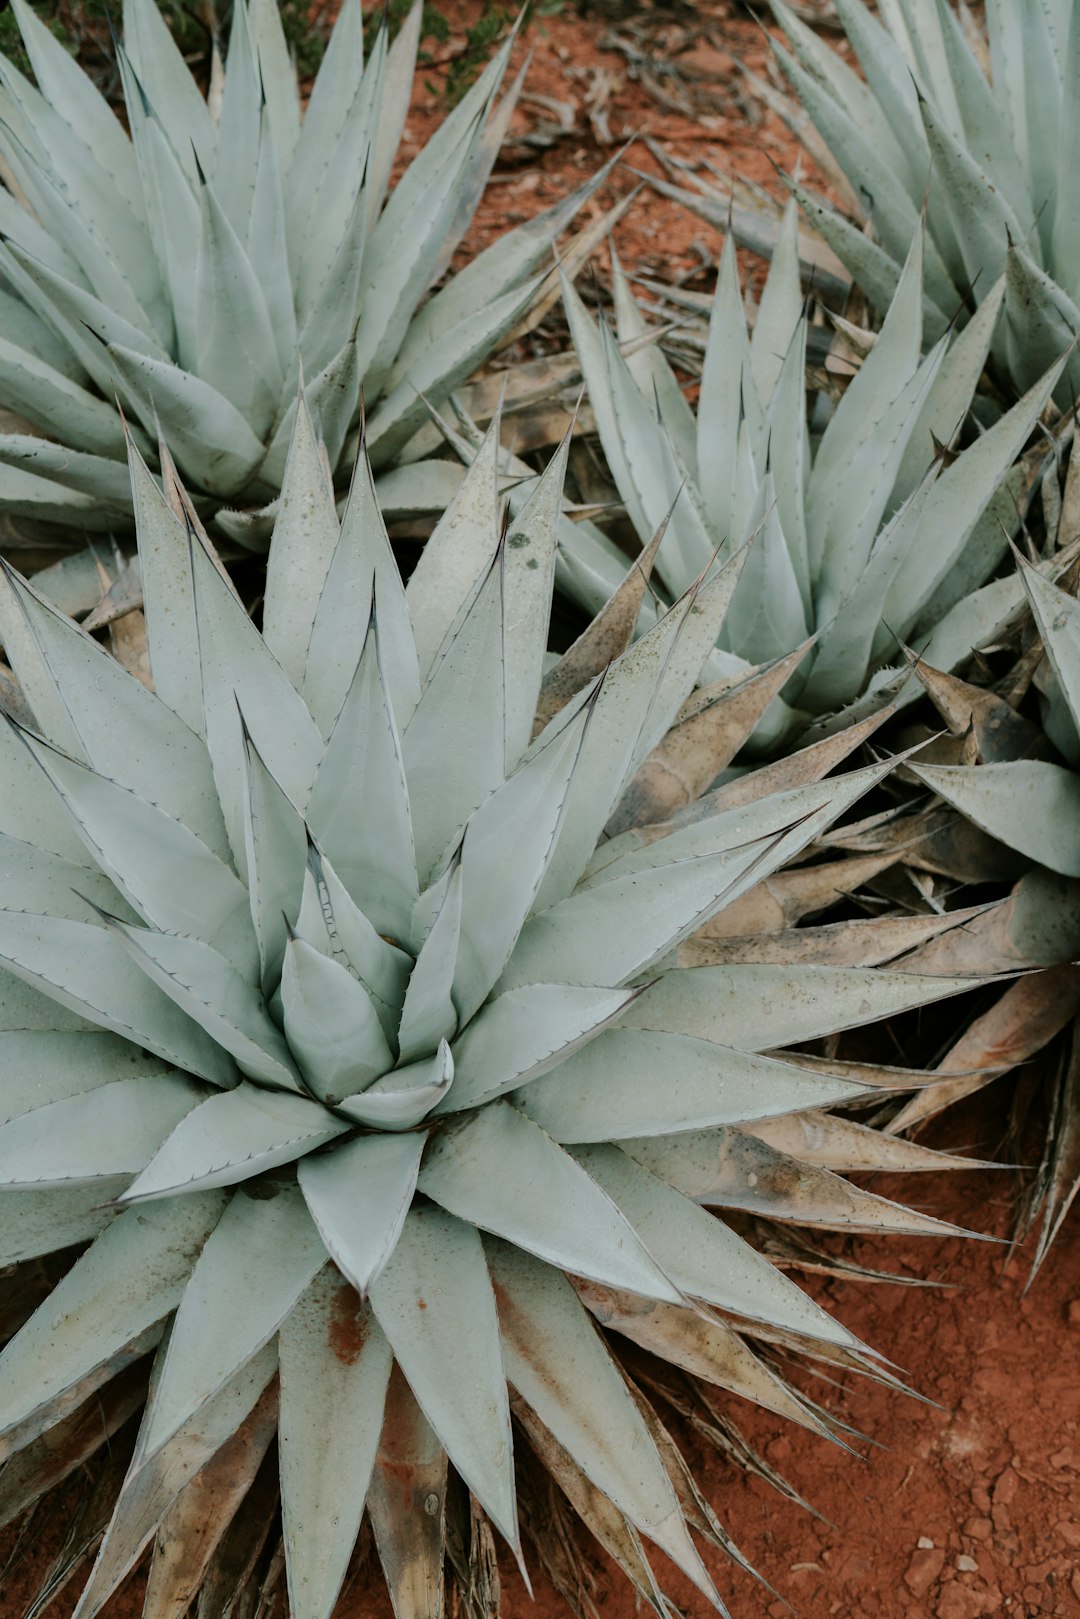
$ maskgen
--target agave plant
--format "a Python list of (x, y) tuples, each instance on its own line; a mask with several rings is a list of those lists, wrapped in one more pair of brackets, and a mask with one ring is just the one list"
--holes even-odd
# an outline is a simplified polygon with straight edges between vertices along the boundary
[[(775, 44), (776, 56), (816, 131), (813, 153), (833, 173), (873, 229), (873, 238), (817, 197), (796, 186), (811, 222), (880, 311), (887, 309), (924, 210), (927, 222), (926, 295), (928, 334), (932, 341), (957, 317), (975, 313), (1005, 279), (1004, 311), (991, 351), (999, 376), (1013, 390), (1025, 389), (1080, 336), (1080, 218), (1075, 150), (1080, 121), (1080, 19), (1071, 0), (987, 0), (985, 33), (965, 6), (959, 18), (947, 0), (882, 0), (875, 17), (862, 0), (836, 0), (838, 14), (865, 77), (820, 41), (780, 0), (772, 2), (791, 49)], [(1080, 361), (1073, 357), (1059, 385), (1060, 403), (1068, 405), (1080, 386)]]
[[(978, 764), (912, 764), (916, 777), (975, 826), (1037, 868), (1028, 881), (1039, 883), (1038, 933), (1057, 944), (1056, 954), (1043, 961), (1076, 962), (1077, 881), (1080, 876), (1080, 691), (1080, 601), (1048, 577), (1049, 565), (1020, 564), (1020, 574), (1049, 669), (1044, 709), (1045, 736), (1038, 757), (1031, 745), (986, 758)], [(1038, 1268), (1080, 1188), (1080, 997), (1080, 983), (1073, 967), (1065, 964), (1057, 972), (1015, 987), (1018, 996), (1026, 988), (1028, 1040), (1012, 1061), (1027, 1060), (1063, 1030), (1069, 1030), (1066, 1053), (1057, 1073), (1045, 1152), (1029, 1198), (1028, 1219), (1043, 1207), (1044, 1218), (1034, 1260)], [(909, 1102), (889, 1125), (892, 1130), (917, 1129), (927, 1118), (1012, 1065), (1000, 1052), (993, 1067), (958, 1091), (948, 1086), (930, 1087), (926, 1096)]]
[[(589, 187), (499, 240), (425, 303), (470, 222), (513, 108), (521, 80), (496, 102), (511, 45), (510, 39), (391, 190), (390, 180), (408, 105), (421, 19), (418, 0), (391, 45), (383, 26), (364, 65), (360, 0), (343, 4), (304, 115), (274, 0), (236, 0), (224, 84), (204, 100), (153, 0), (124, 0), (124, 43), (117, 46), (128, 131), (25, 0), (15, 0), (15, 12), (37, 80), (36, 89), (9, 61), (0, 61), (0, 150), (10, 191), (0, 193), (3, 334), (0, 340), (0, 401), (37, 432), (0, 434), (0, 504), (10, 514), (92, 529), (131, 526), (124, 440), (113, 402), (118, 396), (145, 455), (163, 434), (200, 508), (261, 508), (278, 497), (302, 375), (335, 477), (347, 483), (363, 394), (368, 410), (368, 452), (376, 467), (390, 461), (427, 417), (425, 401), (443, 399), (494, 347), (523, 312), (537, 283), (533, 274)], [(229, 529), (237, 539), (264, 543), (269, 525), (233, 516)]]
[(981, 589), (1000, 562), (1017, 515), (1009, 471), (1061, 375), (1061, 361), (985, 433), (950, 458), (944, 455), (964, 424), (983, 367), (1004, 291), (1001, 278), (965, 331), (954, 340), (942, 335), (923, 358), (923, 235), (917, 231), (886, 322), (821, 433), (808, 409), (805, 371), (808, 326), (800, 292), (795, 207), (791, 203), (749, 340), (731, 235), (725, 243), (710, 323), (696, 419), (662, 353), (645, 343), (648, 328), (623, 276), (615, 269), (616, 337), (602, 321), (598, 329), (568, 282), (563, 294), (602, 444), (619, 493), (641, 541), (667, 524), (654, 567), (671, 594), (681, 593), (714, 555), (726, 558), (753, 541), (712, 666), (727, 679), (772, 660), (791, 659), (783, 699), (770, 722), (774, 738), (892, 683), (899, 637), (929, 644), (928, 658), (946, 669), (963, 660), (1016, 601), (1013, 583)]
[[(480, 457), (404, 589), (363, 461), (340, 523), (321, 451), (301, 399), (258, 631), (198, 532), (175, 516), (133, 444), (130, 457), (154, 691), (7, 569), (0, 627), (34, 725), (0, 727), (3, 777), (1, 1264), (63, 1254), (27, 1282), (41, 1300), (0, 1356), (0, 1517), (6, 1522), (113, 1436), (101, 1487), (103, 1543), (76, 1612), (90, 1619), (153, 1541), (146, 1616), (182, 1612), (203, 1586), (202, 1613), (219, 1614), (255, 1566), (274, 1511), (264, 1463), (276, 1434), (287, 1583), (295, 1619), (327, 1619), (367, 1512), (398, 1613), (437, 1614), (448, 1534), (491, 1523), (521, 1555), (515, 1453), (537, 1459), (658, 1611), (666, 1611), (639, 1537), (655, 1541), (712, 1601), (719, 1600), (687, 1525), (728, 1544), (650, 1402), (593, 1321), (676, 1368), (817, 1427), (819, 1418), (747, 1340), (769, 1340), (865, 1366), (863, 1347), (702, 1203), (856, 1229), (942, 1230), (940, 1224), (850, 1186), (824, 1165), (847, 1161), (858, 1125), (800, 1129), (787, 1115), (861, 1096), (867, 1078), (773, 1051), (950, 993), (954, 980), (851, 970), (679, 966), (678, 943), (799, 851), (884, 775), (886, 764), (819, 780), (852, 741), (801, 761), (784, 791), (751, 782), (727, 809), (604, 838), (603, 827), (687, 698), (728, 607), (740, 564), (717, 570), (632, 645), (625, 597), (543, 675), (565, 447), (509, 529), (498, 528), (491, 456)], [(132, 1451), (114, 1436), (145, 1402)]]

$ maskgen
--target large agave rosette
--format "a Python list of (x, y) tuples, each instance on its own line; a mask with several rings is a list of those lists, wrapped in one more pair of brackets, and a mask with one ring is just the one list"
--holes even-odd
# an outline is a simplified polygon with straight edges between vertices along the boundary
[(341, 523), (304, 404), (300, 406), (257, 630), (170, 482), (170, 505), (133, 448), (131, 462), (154, 693), (10, 571), (0, 599), (0, 628), (34, 725), (3, 724), (2, 1096), (0, 1261), (10, 1263), (86, 1243), (0, 1357), (0, 1447), (22, 1455), (0, 1504), (8, 1517), (87, 1453), (61, 1424), (132, 1411), (131, 1364), (153, 1354), (149, 1398), (110, 1525), (77, 1612), (94, 1615), (156, 1535), (146, 1612), (180, 1612), (205, 1579), (220, 1598), (220, 1560), (268, 1516), (239, 1509), (277, 1435), (287, 1582), (296, 1619), (326, 1619), (342, 1582), (366, 1507), (399, 1614), (438, 1613), (451, 1474), (516, 1550), (520, 1542), (512, 1410), (529, 1446), (649, 1598), (660, 1602), (638, 1535), (652, 1539), (712, 1598), (716, 1595), (684, 1517), (724, 1544), (651, 1406), (625, 1376), (594, 1319), (688, 1373), (816, 1426), (817, 1417), (746, 1341), (755, 1334), (853, 1362), (861, 1346), (701, 1201), (857, 1227), (941, 1228), (839, 1180), (778, 1117), (859, 1095), (858, 1079), (763, 1053), (945, 994), (950, 982), (859, 971), (677, 966), (679, 941), (806, 845), (882, 775), (884, 766), (743, 799), (741, 807), (603, 839), (614, 808), (687, 699), (729, 604), (739, 563), (714, 572), (631, 645), (625, 594), (544, 677), (561, 494), (562, 454), (500, 535), (491, 455), (480, 457), (404, 588), (362, 461)]
[(223, 80), (204, 98), (153, 0), (123, 0), (123, 41), (116, 46), (127, 128), (25, 0), (13, 4), (37, 85), (0, 56), (0, 161), (9, 189), (0, 189), (0, 402), (34, 430), (0, 433), (0, 507), (15, 516), (93, 530), (131, 525), (124, 438), (113, 402), (118, 397), (145, 455), (164, 437), (201, 510), (242, 507), (227, 519), (235, 539), (264, 546), (270, 518), (251, 515), (278, 498), (302, 378), (336, 478), (348, 484), (362, 397), (367, 401), (369, 458), (386, 466), (428, 417), (425, 398), (439, 403), (486, 358), (525, 312), (551, 248), (597, 180), (495, 242), (430, 297), (471, 221), (521, 89), (520, 76), (499, 100), (513, 39), (508, 40), (392, 187), (391, 178), (407, 114), (423, 11), (414, 3), (394, 39), (380, 27), (365, 58), (360, 0), (344, 2), (305, 108), (274, 0), (235, 0)]

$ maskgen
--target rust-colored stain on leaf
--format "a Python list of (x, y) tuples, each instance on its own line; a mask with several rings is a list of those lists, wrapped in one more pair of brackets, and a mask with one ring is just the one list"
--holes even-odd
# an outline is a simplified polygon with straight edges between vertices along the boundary
[(417, 1305), (419, 1310), (423, 1311), (428, 1308), (427, 1301), (422, 1297), (417, 1299)]
[(366, 1323), (360, 1298), (355, 1288), (345, 1285), (339, 1291), (335, 1300), (329, 1330), (329, 1344), (332, 1352), (338, 1360), (347, 1365), (354, 1364), (362, 1351), (366, 1335)]

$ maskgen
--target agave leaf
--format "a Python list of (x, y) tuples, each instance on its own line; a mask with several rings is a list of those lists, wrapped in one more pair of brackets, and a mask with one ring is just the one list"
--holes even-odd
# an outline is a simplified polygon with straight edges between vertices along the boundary
[[(638, 1593), (659, 1616), (665, 1612), (662, 1594), (647, 1560), (637, 1532), (611, 1500), (593, 1485), (565, 1448), (554, 1437), (520, 1396), (511, 1389), (511, 1408), (514, 1418), (527, 1436), (529, 1447), (590, 1532), (627, 1577)], [(529, 1523), (528, 1533), (544, 1567), (558, 1587), (556, 1576), (547, 1564), (535, 1524)]]
[(10, 972), (45, 991), (51, 999), (182, 1068), (224, 1087), (236, 1082), (235, 1068), (225, 1052), (162, 994), (127, 957), (121, 946), (99, 927), (75, 920), (3, 910), (0, 914), (0, 959)]
[[(909, 195), (882, 151), (881, 145), (858, 129), (842, 104), (834, 100), (781, 46), (774, 45), (775, 56), (832, 153), (837, 157), (852, 188), (869, 209), (878, 236), (886, 252), (900, 263), (906, 257), (910, 243), (919, 231), (918, 206)], [(945, 308), (955, 304), (959, 296), (932, 240), (927, 243), (926, 288), (934, 303)]]
[(0, 1192), (0, 1264), (13, 1265), (75, 1245), (90, 1242), (115, 1218), (113, 1209), (102, 1204), (122, 1191), (128, 1177), (124, 1175), (109, 1181), (99, 1181), (71, 1189), (50, 1187), (44, 1190)]
[(195, 1598), (217, 1550), (242, 1508), (276, 1433), (278, 1417), (276, 1399), (272, 1396), (259, 1401), (248, 1417), (176, 1497), (158, 1526), (141, 1619), (177, 1619)]
[(192, 372), (140, 352), (121, 340), (109, 339), (107, 353), (115, 373), (114, 380), (131, 401), (144, 425), (152, 424), (157, 414), (168, 423), (170, 445), (179, 466), (215, 496), (227, 499), (244, 486), (264, 458), (263, 446), (242, 414), (226, 396)]
[(127, 789), (25, 733), (24, 740), (68, 808), (89, 850), (145, 921), (161, 930), (197, 934), (220, 951), (241, 974), (252, 976), (258, 959), (245, 888), (229, 867), (179, 821)]
[(380, 638), (379, 650), (397, 724), (406, 724), (419, 698), (420, 685), (416, 654), (399, 571), (392, 555), (365, 453), (361, 452), (342, 522), (341, 531), (315, 615), (311, 644), (319, 646), (319, 657), (307, 662), (303, 690), (305, 699), (323, 735), (328, 735), (343, 705), (356, 672), (358, 640), (356, 626), (369, 618), (373, 596), (377, 602)]
[(696, 484), (698, 480), (695, 420), (678, 381), (634, 298), (628, 281), (621, 268), (613, 241), (609, 240), (608, 246), (612, 265), (612, 289), (616, 331), (620, 346), (626, 354), (628, 369), (643, 397), (653, 405), (654, 411), (676, 451), (677, 457)]
[(121, 429), (114, 409), (49, 363), (41, 354), (6, 339), (0, 342), (0, 359), (3, 365), (3, 379), (0, 383), (0, 395), (5, 406), (43, 430), (55, 431), (74, 450), (115, 459), (121, 443)]
[(752, 1052), (799, 1044), (900, 1013), (970, 988), (967, 978), (924, 975), (914, 971), (890, 972), (805, 964), (789, 966), (751, 963), (683, 969), (665, 974), (619, 1014), (619, 1025), (686, 1034)]
[(70, 54), (24, 0), (15, 0), (13, 11), (40, 90), (46, 102), (63, 116), (74, 132), (88, 147), (103, 170), (111, 176), (131, 209), (138, 209), (139, 189), (130, 144), (118, 119), (89, 76), (79, 69)]
[(0, 971), (0, 1029), (6, 1032), (35, 1033), (100, 1033), (93, 1022), (62, 1006), (55, 1000), (5, 971)]
[[(108, 346), (114, 344), (138, 359), (161, 367), (167, 363), (166, 352), (129, 287), (117, 276), (102, 271), (100, 297), (22, 247), (15, 238), (7, 238), (3, 258), (8, 277), (41, 317), (58, 328), (103, 392), (110, 387), (109, 367), (106, 357)], [(78, 218), (57, 196), (51, 225), (59, 235), (74, 234), (81, 250), (88, 248), (92, 239), (80, 229)], [(43, 193), (43, 206), (55, 197), (53, 192)]]
[(279, 8), (270, 0), (249, 0), (247, 11), (249, 29), (257, 55), (259, 76), (265, 98), (265, 110), (272, 131), (278, 164), (283, 170), (291, 156), (300, 132), (301, 122), (296, 72), (282, 25)]
[(503, 580), (505, 623), (506, 688), (505, 705), (506, 757), (510, 766), (523, 756), (530, 742), (542, 681), (547, 626), (549, 622), (565, 471), (570, 444), (570, 430), (513, 522), (507, 538)]
[(143, 974), (236, 1060), (238, 1067), (274, 1090), (301, 1091), (301, 1082), (286, 1043), (267, 1012), (260, 993), (215, 948), (196, 938), (136, 927), (103, 915), (109, 930)]
[(555, 984), (529, 984), (496, 997), (452, 1045), (457, 1073), (452, 1091), (437, 1111), (448, 1114), (493, 1100), (555, 1066), (628, 1006), (637, 992)]
[(245, 851), (243, 816), (244, 747), (241, 727), (246, 726), (266, 766), (292, 801), (303, 807), (323, 751), (320, 735), (303, 702), (200, 542), (191, 544), (196, 613), (203, 684), (207, 745), (235, 860), (242, 865)]
[(537, 733), (579, 692), (594, 678), (616, 662), (629, 647), (655, 560), (665, 529), (661, 527), (636, 559), (607, 603), (571, 646), (544, 675), (536, 710), (534, 729)]
[(334, 499), (302, 389), (298, 401), (295, 427), (286, 464), (279, 511), (268, 556), (266, 592), (263, 609), (263, 634), (267, 644), (298, 690), (302, 689), (316, 615), (339, 536)]
[(416, 871), (423, 885), (441, 855), (458, 840), (471, 812), (504, 780), (503, 629), (502, 574), (501, 557), (497, 557), (448, 641), (401, 740), (412, 808)]
[(805, 657), (809, 646), (804, 643), (786, 656), (751, 671), (744, 678), (734, 677), (698, 691), (692, 700), (694, 710), (674, 724), (636, 772), (606, 826), (613, 835), (631, 826), (658, 824), (699, 797), (733, 759), (772, 702)]
[[(896, 573), (885, 606), (884, 620), (895, 634), (906, 635), (954, 563), (993, 490), (1026, 441), (1061, 376), (1065, 361), (1061, 359), (1004, 415), (940, 475), (927, 501), (917, 532)], [(949, 544), (941, 545), (941, 534), (949, 535)]]
[(423, 548), (405, 590), (423, 678), (429, 678), (441, 648), (461, 610), (491, 566), (500, 542), (494, 519), (498, 509), (497, 476), (499, 456), (500, 412), (496, 412), (481, 444), (458, 489), (444, 511)]
[(123, 1195), (123, 1202), (147, 1201), (180, 1192), (232, 1185), (295, 1160), (340, 1135), (349, 1126), (306, 1097), (275, 1093), (243, 1082), (234, 1090), (211, 1098), (188, 1112), (150, 1159)]
[(393, 1132), (414, 1129), (447, 1094), (454, 1079), (454, 1061), (447, 1041), (442, 1039), (434, 1055), (396, 1069), (379, 1080), (362, 1094), (346, 1098), (339, 1104), (338, 1111), (362, 1125)]
[(363, 368), (380, 386), (423, 295), (440, 274), (468, 220), (459, 218), (461, 188), (465, 184), (486, 113), (507, 65), (511, 40), (502, 44), (478, 79), (410, 165), (390, 195), (370, 237), (360, 297), (371, 334)]
[(1080, 1001), (1080, 976), (1073, 965), (1059, 965), (1047, 972), (1028, 975), (1010, 986), (988, 1010), (974, 1020), (949, 1049), (938, 1066), (947, 1077), (925, 1087), (909, 1100), (889, 1122), (890, 1132), (918, 1127), (945, 1107), (986, 1086), (993, 1078), (1030, 1059), (1063, 1029), (1075, 1015)]
[(661, 1138), (628, 1140), (621, 1145), (636, 1161), (689, 1197), (707, 1205), (741, 1210), (775, 1220), (792, 1221), (832, 1229), (870, 1232), (891, 1231), (920, 1235), (958, 1235), (958, 1228), (855, 1187), (839, 1176), (787, 1156), (750, 1135), (724, 1128)]
[(244, 856), (251, 920), (257, 942), (264, 994), (277, 985), (286, 948), (288, 927), (296, 922), (303, 892), (308, 856), (307, 834), (302, 818), (264, 764), (244, 726), (243, 730), (244, 758), (243, 792)]
[(538, 892), (565, 812), (571, 780), (581, 757), (585, 731), (592, 718), (592, 705), (586, 705), (566, 723), (561, 732), (538, 748), (472, 816), (464, 838), (461, 855), (461, 921), (452, 995), (460, 1026), (468, 1022), (489, 993), (509, 959)]
[(1075, 598), (1046, 579), (1037, 569), (1022, 564), (1021, 575), (1047, 653), (1072, 715), (1080, 715), (1080, 607)]
[(159, 120), (144, 101), (144, 91), (122, 46), (118, 49), (118, 62), (130, 117), (133, 143), (138, 163), (150, 236), (161, 280), (169, 295), (177, 358), (188, 370), (195, 365), (197, 336), (195, 283), (191, 271), (191, 243), (198, 242), (201, 230), (199, 201), (194, 187)]
[[(42, 600), (9, 569), (4, 574), (8, 604), (3, 619), (6, 650), (38, 710), (38, 718), (59, 745), (74, 753), (84, 751), (93, 769), (168, 810), (219, 856), (226, 852), (221, 816), (204, 752), (197, 738), (174, 714), (77, 627)], [(32, 641), (31, 659), (23, 657), (24, 642), (11, 640), (8, 629), (12, 608), (17, 607)]]
[(812, 1075), (795, 1065), (687, 1036), (650, 1031), (617, 1029), (604, 1032), (548, 1075), (533, 1081), (517, 1098), (519, 1106), (557, 1141), (577, 1144), (644, 1135), (683, 1132), (848, 1100), (861, 1093), (861, 1086), (829, 1075)]
[[(276, 416), (283, 375), (261, 283), (231, 220), (243, 221), (251, 206), (242, 211), (219, 200), (214, 186), (204, 182), (201, 188), (201, 229), (195, 268), (196, 367), (199, 376), (238, 409), (260, 438)], [(229, 144), (224, 122), (221, 135), (228, 162), (219, 175), (237, 175), (246, 160), (235, 141)], [(223, 119), (228, 118), (231, 89), (243, 85), (246, 75), (229, 70)], [(241, 8), (234, 13), (233, 38), (246, 36)], [(256, 145), (259, 113), (255, 104)]]
[(3, 842), (13, 838), (83, 866), (86, 861), (86, 847), (73, 826), (64, 806), (25, 746), (15, 725), (0, 724), (0, 770), (5, 788), (0, 806), (0, 832)]
[[(380, 29), (333, 151), (310, 198), (306, 222), (298, 238), (294, 279), (297, 309), (308, 310), (327, 289), (327, 282), (338, 266), (347, 233), (355, 236), (356, 271), (361, 274), (371, 216), (366, 191), (366, 171), (381, 110), (386, 51), (386, 28)], [(351, 278), (341, 284), (345, 318), (354, 319), (359, 306), (359, 281)]]
[(406, 780), (402, 748), (381, 661), (377, 608), (372, 614), (353, 682), (329, 737), (311, 789), (308, 819), (313, 833), (349, 892), (363, 898), (364, 910), (380, 933), (407, 940), (417, 896), (417, 862), (413, 849), (410, 784)]
[[(217, 150), (212, 176), (216, 193), (221, 201), (223, 218), (233, 223), (241, 238), (246, 239), (253, 201), (257, 166), (262, 105), (265, 100), (248, 19), (248, 8), (244, 5), (235, 8), (232, 14), (228, 47), (228, 66), (218, 111)], [(263, 303), (260, 287), (257, 295)], [(272, 342), (270, 352), (276, 352)]]
[(321, 174), (332, 156), (357, 90), (363, 67), (363, 40), (360, 0), (349, 0), (339, 11), (302, 120), (288, 169), (285, 191), (291, 235), (303, 225), (310, 200), (317, 190)]
[(94, 903), (114, 904), (134, 921), (134, 913), (129, 912), (107, 876), (102, 872), (51, 854), (29, 842), (25, 843), (6, 836), (0, 837), (0, 879), (9, 910), (16, 912), (38, 912), (79, 921), (87, 920)]
[(678, 1301), (682, 1298), (606, 1195), (548, 1136), (507, 1102), (494, 1102), (438, 1134), (429, 1144), (419, 1176), (418, 1189), (461, 1219), (502, 1237), (560, 1267), (654, 1298)]
[(573, 191), (547, 209), (499, 237), (461, 269), (421, 307), (412, 322), (385, 382), (390, 389), (405, 380), (420, 360), (427, 345), (452, 330), (461, 321), (475, 314), (529, 277), (552, 252), (552, 246), (583, 206), (605, 183), (619, 159), (616, 155)]
[(119, 1081), (157, 1078), (166, 1070), (162, 1061), (139, 1052), (131, 1043), (105, 1032), (38, 1030), (24, 1028), (0, 1032), (0, 1059), (5, 1075), (3, 1097), (0, 1103), (0, 1122), (6, 1122), (48, 1104), (59, 1102)]
[(186, 533), (154, 481), (129, 431), (127, 433), (127, 456), (139, 541), (140, 574), (155, 692), (194, 733), (201, 734), (203, 722), (202, 688), (198, 665), (189, 653), (196, 634), (189, 550)]
[(154, 0), (123, 0), (123, 35), (126, 49), (148, 99), (161, 121), (180, 160), (194, 182), (198, 165), (207, 173), (211, 169), (215, 146), (215, 135), (206, 104)]
[(372, 994), (389, 1040), (396, 1040), (399, 1013), (414, 966), (409, 957), (382, 937), (350, 898), (328, 861), (316, 849), (309, 850), (309, 865), (324, 924), (329, 929), (328, 940), (336, 957), (343, 952), (345, 962)]
[(0, 1356), (4, 1377), (0, 1409), (0, 1432), (6, 1432), (51, 1403), (139, 1335), (169, 1314), (178, 1302), (195, 1258), (222, 1211), (221, 1195), (206, 1192), (149, 1210), (128, 1212), (115, 1219), (60, 1280)]
[(392, 1362), (390, 1347), (367, 1306), (362, 1306), (352, 1288), (330, 1267), (323, 1268), (282, 1324), (279, 1335), (281, 1370), (280, 1446), (283, 1526), (291, 1610), (297, 1619), (327, 1619), (339, 1593), (359, 1529), (379, 1441)]
[(312, 1093), (331, 1106), (364, 1089), (393, 1065), (393, 1057), (372, 999), (365, 987), (344, 967), (296, 936), (286, 946), (281, 982), (284, 1025), (288, 1043)]
[[(274, 112), (269, 97), (262, 107), (254, 193), (246, 246), (249, 263), (258, 266), (270, 325), (275, 337), (278, 363), (282, 373), (288, 373), (298, 350), (298, 334), (293, 285), (288, 256), (288, 245), (278, 146), (274, 133)], [(284, 47), (279, 15), (275, 6), (260, 0), (259, 10), (273, 19), (278, 37)], [(298, 99), (292, 67), (286, 50), (285, 67), (294, 84), (289, 102), (295, 117), (298, 110)], [(312, 370), (321, 370), (323, 359)], [(254, 19), (249, 7), (249, 23)]]
[(979, 1160), (937, 1151), (832, 1114), (809, 1112), (787, 1118), (760, 1122), (746, 1129), (746, 1133), (764, 1141), (790, 1156), (839, 1173), (914, 1172), (989, 1167)]
[[(497, 1239), (484, 1238), (497, 1298), (507, 1379), (593, 1483), (643, 1533), (659, 1545), (711, 1600), (716, 1600), (712, 1585), (691, 1542), (670, 1481), (616, 1363), (591, 1325), (569, 1282), (558, 1270)], [(578, 1373), (569, 1380), (558, 1370), (572, 1361)]]
[(393, 1252), (411, 1204), (425, 1137), (420, 1134), (360, 1135), (329, 1155), (304, 1157), (297, 1174), (310, 1211), (335, 1264), (364, 1297)]
[[(243, 1190), (234, 1193), (194, 1266), (176, 1314), (157, 1388), (153, 1391), (136, 1450), (136, 1464), (145, 1464), (183, 1428), (270, 1339), (326, 1260), (325, 1251), (297, 1187), (277, 1187), (271, 1197), (249, 1197)], [(139, 1210), (136, 1217), (146, 1218), (147, 1210)]]
[[(147, 1461), (137, 1453), (129, 1469), (94, 1567), (76, 1608), (79, 1619), (93, 1619), (133, 1567), (180, 1493), (249, 1420), (258, 1430), (273, 1423), (277, 1391), (267, 1388), (276, 1371), (276, 1347), (268, 1346), (251, 1360), (163, 1447)], [(166, 1351), (160, 1352), (154, 1375), (158, 1377)]]
[(1072, 772), (1046, 761), (1020, 761), (969, 768), (954, 766), (910, 766), (920, 780), (989, 835), (1065, 876), (1080, 877), (1080, 783)]
[(184, 1075), (166, 1073), (136, 1078), (120, 1078), (80, 1094), (40, 1106), (0, 1127), (0, 1184), (14, 1188), (95, 1180), (141, 1170), (165, 1137), (202, 1098), (201, 1088)]
[(423, 900), (440, 895), (441, 902), (419, 951), (406, 988), (398, 1037), (401, 1061), (411, 1061), (430, 1050), (440, 1039), (453, 1037), (459, 1019), (451, 995), (459, 948), (463, 894), (460, 858), (455, 856), (441, 882), (422, 896)]
[(392, 1598), (396, 1619), (420, 1619), (442, 1611), (445, 1554), (447, 1455), (412, 1393), (399, 1367), (391, 1372), (382, 1433), (367, 1503), (379, 1556)]
[(797, 1287), (767, 1259), (710, 1214), (647, 1171), (624, 1152), (609, 1144), (576, 1149), (573, 1155), (608, 1194), (673, 1281), (687, 1296), (702, 1300), (734, 1314), (831, 1343), (857, 1348), (857, 1340)]
[(723, 905), (751, 884), (779, 846), (777, 836), (766, 836), (697, 860), (682, 859), (645, 869), (578, 892), (528, 920), (497, 987), (504, 991), (536, 980), (588, 984), (599, 979), (616, 985), (647, 969)]
[(783, 1417), (822, 1435), (830, 1432), (812, 1413), (811, 1409), (759, 1360), (735, 1331), (725, 1324), (671, 1305), (648, 1302), (587, 1282), (575, 1286), (584, 1303), (604, 1326), (623, 1335), (657, 1357), (710, 1384), (727, 1389)]
[(718, 273), (717, 286), (710, 315), (702, 375), (697, 421), (697, 457), (702, 495), (708, 510), (716, 514), (718, 526), (723, 537), (732, 539), (733, 493), (736, 487), (736, 459), (746, 380), (750, 372), (750, 356), (745, 317), (736, 264), (734, 238), (730, 233), (726, 236)]
[(6, 1462), (0, 1494), (0, 1526), (4, 1527), (55, 1486), (83, 1466), (103, 1446), (109, 1446), (114, 1437), (142, 1407), (146, 1382), (139, 1367), (122, 1373), (106, 1385), (97, 1399), (78, 1409)]
[(392, 1253), (369, 1287), (374, 1312), (418, 1401), (442, 1441), (453, 1464), (511, 1545), (517, 1545), (512, 1439), (494, 1300), (480, 1239), (473, 1228), (432, 1206), (411, 1209)]

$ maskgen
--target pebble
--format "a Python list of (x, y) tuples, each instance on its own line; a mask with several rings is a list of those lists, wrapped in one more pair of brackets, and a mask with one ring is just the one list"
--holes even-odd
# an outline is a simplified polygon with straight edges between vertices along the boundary
[(1069, 1302), (1065, 1312), (1067, 1324), (1073, 1328), (1080, 1328), (1080, 1297)]
[(1058, 1537), (1067, 1545), (1074, 1548), (1080, 1548), (1080, 1523), (1066, 1520), (1058, 1523), (1055, 1527)]
[(963, 1532), (969, 1538), (985, 1542), (990, 1540), (992, 1533), (992, 1521), (987, 1517), (978, 1516), (970, 1518), (964, 1525)]
[(917, 1541), (917, 1547), (922, 1550), (933, 1550), (935, 1543), (931, 1538), (924, 1536), (920, 1536)]
[(930, 1587), (941, 1575), (945, 1562), (945, 1553), (943, 1549), (934, 1549), (932, 1545), (916, 1551), (903, 1577), (905, 1584), (915, 1597), (923, 1597)]
[[(995, 1601), (989, 1592), (977, 1590), (954, 1582), (944, 1588), (935, 1608), (936, 1619), (978, 1619), (995, 1611)], [(998, 1605), (1001, 1598), (998, 1593)]]
[(965, 1554), (960, 1554), (956, 1560), (956, 1567), (959, 1572), (978, 1572), (978, 1563), (972, 1558)]

